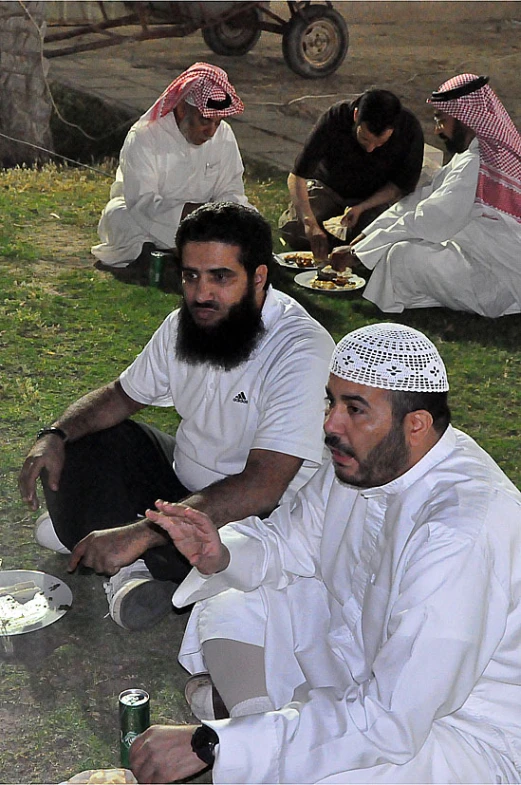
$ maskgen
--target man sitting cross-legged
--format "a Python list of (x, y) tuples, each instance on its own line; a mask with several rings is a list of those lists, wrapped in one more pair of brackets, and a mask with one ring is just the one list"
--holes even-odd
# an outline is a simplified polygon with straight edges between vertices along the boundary
[[(195, 567), (173, 597), (177, 606), (197, 601), (183, 643), (179, 660), (192, 673), (208, 671), (231, 717), (215, 720), (211, 702), (198, 695), (200, 726), (154, 726), (137, 738), (131, 749), (131, 766), (140, 783), (174, 782), (214, 762), (213, 777), (215, 783), (511, 783), (521, 780), (521, 495), (494, 462), (469, 436), (451, 427), (446, 370), (435, 346), (420, 332), (398, 324), (373, 324), (346, 335), (334, 351), (327, 391), (328, 404), (324, 427), (331, 456), (289, 504), (283, 504), (265, 522), (253, 516), (217, 531), (208, 517), (194, 510), (161, 502), (146, 515), (165, 528)], [(203, 675), (192, 698), (205, 689)]]
[[(182, 306), (169, 315), (134, 362), (116, 380), (76, 401), (48, 428), (43, 428), (29, 453), (20, 476), (21, 493), (32, 509), (37, 509), (36, 480), (41, 475), (49, 513), (38, 526), (37, 541), (56, 550), (72, 550), (70, 570), (81, 564), (112, 577), (107, 586), (111, 616), (122, 626), (135, 630), (149, 625), (170, 610), (173, 590), (190, 568), (160, 529), (146, 520), (136, 521), (158, 496), (176, 500), (209, 514), (218, 527), (249, 514), (266, 515), (283, 499), (291, 498), (322, 461), (323, 443), (321, 427), (324, 385), (334, 343), (328, 332), (293, 299), (269, 286), (272, 247), (270, 226), (255, 209), (233, 203), (202, 205), (182, 222), (177, 235), (184, 300)], [(176, 438), (128, 418), (148, 405), (175, 408), (181, 419)]]
[(174, 250), (176, 232), (181, 219), (204, 203), (229, 201), (249, 205), (244, 190), (242, 160), (234, 134), (227, 120), (241, 113), (245, 108), (224, 70), (208, 63), (198, 62), (179, 75), (163, 92), (154, 104), (131, 128), (122, 147), (115, 181), (111, 187), (110, 198), (102, 213), (98, 227), (100, 242), (90, 249), (100, 262), (110, 267), (146, 267), (151, 249)]
[(498, 97), (488, 84), (488, 77), (471, 74), (461, 74), (450, 79), (431, 95), (436, 131), (453, 157), (448, 164), (438, 171), (430, 184), (399, 201), (372, 222), (347, 246), (341, 246), (332, 252), (331, 261), (333, 267), (354, 266), (359, 262), (373, 272), (363, 295), (385, 312), (400, 313), (406, 308), (444, 307), (471, 312), (492, 318), (521, 312), (521, 136)]

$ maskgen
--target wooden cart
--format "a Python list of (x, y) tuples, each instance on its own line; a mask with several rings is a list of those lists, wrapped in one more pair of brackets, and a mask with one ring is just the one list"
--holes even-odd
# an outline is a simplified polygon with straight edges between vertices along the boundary
[[(126, 12), (118, 18), (108, 18), (104, 2), (97, 3), (101, 21), (53, 32), (51, 22), (45, 40), (45, 56), (49, 58), (136, 41), (170, 37), (183, 37), (200, 29), (207, 46), (219, 55), (240, 56), (251, 50), (258, 41), (263, 30), (282, 35), (282, 51), (285, 62), (297, 74), (306, 78), (319, 78), (328, 76), (340, 66), (348, 51), (349, 40), (347, 24), (329, 0), (323, 3), (287, 1), (289, 18), (285, 19), (271, 10), (269, 2), (225, 2), (215, 0), (214, 2), (128, 2), (121, 4)], [(59, 42), (86, 35), (90, 39), (68, 46), (55, 46)], [(116, 32), (116, 28), (139, 26), (138, 32)]]

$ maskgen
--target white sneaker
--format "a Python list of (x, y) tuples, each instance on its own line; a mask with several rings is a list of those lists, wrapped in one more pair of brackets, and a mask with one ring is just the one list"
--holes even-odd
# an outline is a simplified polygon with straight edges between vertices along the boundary
[(185, 698), (193, 715), (202, 722), (209, 720), (224, 719), (229, 717), (228, 712), (219, 694), (214, 686), (209, 673), (203, 672), (192, 675), (187, 681), (184, 690)]
[(119, 572), (104, 583), (104, 588), (107, 595), (110, 617), (122, 628), (135, 631), (142, 630), (152, 627), (162, 618), (172, 611), (172, 596), (178, 585), (170, 581), (160, 581), (153, 578), (142, 558), (130, 565), (122, 568)]
[(38, 517), (35, 526), (35, 538), (38, 544), (45, 548), (60, 554), (70, 555), (71, 551), (60, 541), (57, 535), (51, 518), (47, 510)]

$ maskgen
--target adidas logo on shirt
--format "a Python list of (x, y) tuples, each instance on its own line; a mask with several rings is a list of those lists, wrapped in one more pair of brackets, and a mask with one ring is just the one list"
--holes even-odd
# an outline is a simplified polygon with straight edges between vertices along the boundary
[(248, 400), (244, 392), (240, 391), (233, 399), (233, 401), (247, 404)]

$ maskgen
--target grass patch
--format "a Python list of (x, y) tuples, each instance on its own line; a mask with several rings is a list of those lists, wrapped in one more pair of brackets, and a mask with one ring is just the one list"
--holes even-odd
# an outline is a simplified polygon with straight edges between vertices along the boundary
[[(17, 477), (23, 458), (39, 427), (52, 421), (67, 405), (82, 394), (114, 378), (131, 361), (169, 311), (179, 303), (179, 296), (156, 289), (125, 284), (93, 268), (89, 248), (96, 240), (96, 223), (108, 196), (110, 178), (81, 170), (48, 166), (40, 170), (18, 169), (0, 172), (0, 426), (3, 431), (0, 494), (3, 569), (41, 569), (66, 579), (74, 594), (74, 607), (60, 622), (38, 633), (13, 638), (13, 652), (0, 649), (0, 667), (3, 689), (0, 713), (5, 731), (0, 742), (0, 782), (57, 782), (82, 769), (118, 765), (117, 694), (128, 686), (143, 686), (151, 692), (153, 722), (189, 721), (181, 691), (185, 676), (175, 661), (186, 617), (174, 615), (149, 633), (128, 634), (106, 619), (107, 607), (99, 576), (67, 575), (63, 558), (41, 551), (31, 536), (35, 517), (18, 501)], [(521, 484), (521, 469), (518, 454), (521, 356), (519, 348), (520, 315), (494, 321), (441, 309), (406, 312), (396, 320), (424, 331), (437, 345), (448, 366), (454, 423), (471, 434), (493, 456), (517, 485)], [(338, 339), (352, 328), (388, 319), (357, 293), (333, 297), (297, 288), (290, 273), (278, 267), (274, 272), (274, 284), (299, 299)], [(276, 219), (287, 202), (285, 176), (256, 165), (247, 167), (246, 178), (248, 196), (276, 228)], [(165, 430), (176, 428), (175, 411), (148, 408), (139, 416)]]

